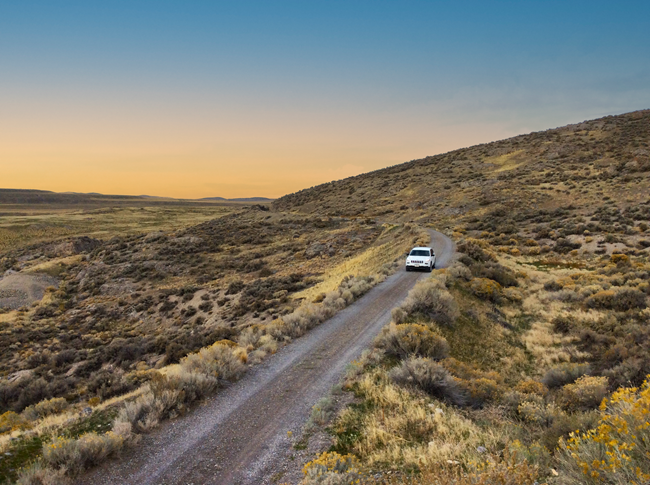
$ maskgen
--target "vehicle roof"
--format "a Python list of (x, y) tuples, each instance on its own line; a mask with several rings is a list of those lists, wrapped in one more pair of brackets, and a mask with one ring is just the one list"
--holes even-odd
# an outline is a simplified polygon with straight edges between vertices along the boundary
[(430, 250), (433, 248), (429, 247), (415, 247), (410, 251), (415, 250)]

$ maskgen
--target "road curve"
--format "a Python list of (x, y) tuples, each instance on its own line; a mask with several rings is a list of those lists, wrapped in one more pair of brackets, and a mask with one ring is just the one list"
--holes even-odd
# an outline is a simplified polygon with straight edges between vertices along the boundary
[[(367, 348), (383, 326), (389, 323), (392, 309), (401, 302), (418, 279), (425, 276), (421, 273), (408, 273), (401, 269), (344, 310), (251, 369), (241, 380), (222, 391), (186, 416), (166, 423), (150, 434), (143, 436), (140, 444), (128, 450), (121, 459), (111, 461), (81, 477), (77, 484), (145, 484), (149, 485), (196, 484), (254, 484), (271, 483), (269, 470), (280, 451), (290, 446), (288, 432), (296, 433), (307, 420), (314, 403), (339, 381), (347, 364), (359, 356), (363, 349)], [(437, 259), (436, 268), (446, 267), (451, 261), (455, 250), (454, 242), (441, 233), (429, 230)]]

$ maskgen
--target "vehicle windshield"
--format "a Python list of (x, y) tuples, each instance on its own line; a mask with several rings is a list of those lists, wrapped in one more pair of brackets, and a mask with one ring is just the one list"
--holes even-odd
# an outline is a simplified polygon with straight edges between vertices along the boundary
[(415, 249), (410, 252), (410, 256), (430, 256), (430, 252), (427, 250), (417, 250)]

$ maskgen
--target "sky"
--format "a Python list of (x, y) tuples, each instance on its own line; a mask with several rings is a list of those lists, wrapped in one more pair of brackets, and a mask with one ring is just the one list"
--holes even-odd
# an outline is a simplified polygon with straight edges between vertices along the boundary
[(650, 108), (650, 2), (618, 0), (434, 1), (400, 0), (220, 1), (114, 0), (101, 2), (0, 0), (0, 187), (190, 198), (211, 197), (277, 197), (300, 189), (446, 151), (613, 114)]

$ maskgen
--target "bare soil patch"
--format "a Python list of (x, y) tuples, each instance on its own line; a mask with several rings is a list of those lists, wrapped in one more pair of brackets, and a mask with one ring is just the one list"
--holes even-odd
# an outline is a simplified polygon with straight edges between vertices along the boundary
[(42, 300), (47, 288), (51, 286), (58, 287), (59, 282), (56, 278), (45, 275), (33, 275), (14, 273), (10, 273), (0, 279), (0, 308), (17, 309)]

